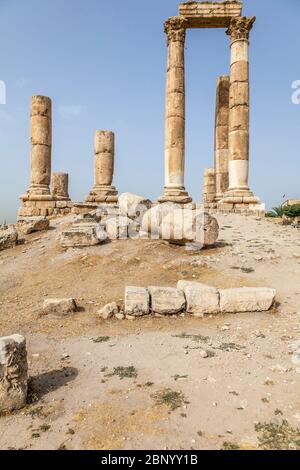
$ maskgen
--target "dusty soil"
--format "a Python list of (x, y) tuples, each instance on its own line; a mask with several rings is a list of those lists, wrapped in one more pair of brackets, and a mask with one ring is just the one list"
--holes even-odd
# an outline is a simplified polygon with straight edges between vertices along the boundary
[[(62, 251), (57, 241), (60, 230), (72, 221), (72, 216), (52, 222), (52, 230), (26, 237), (25, 243), (0, 254), (0, 336), (18, 333), (26, 335), (31, 382), (31, 404), (21, 411), (0, 418), (0, 449), (143, 449), (300, 448), (300, 364), (296, 365), (289, 350), (290, 343), (300, 339), (300, 239), (298, 230), (272, 221), (234, 215), (218, 217), (221, 229), (217, 247), (196, 253), (158, 241), (116, 241), (102, 246)], [(268, 313), (221, 315), (202, 319), (180, 316), (169, 318), (150, 317), (132, 321), (98, 320), (96, 311), (111, 300), (122, 305), (125, 285), (156, 285), (175, 286), (179, 279), (197, 280), (219, 287), (254, 286), (269, 286), (277, 289), (277, 307)], [(66, 318), (42, 316), (41, 306), (45, 297), (76, 297), (81, 311)], [(203, 350), (209, 353), (207, 358), (200, 357)]]

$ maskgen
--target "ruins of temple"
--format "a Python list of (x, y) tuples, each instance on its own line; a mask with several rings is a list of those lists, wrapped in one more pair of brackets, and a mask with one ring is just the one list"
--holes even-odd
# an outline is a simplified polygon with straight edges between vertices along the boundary
[[(168, 50), (165, 127), (165, 184), (162, 196), (158, 199), (158, 203), (171, 202), (182, 204), (192, 203), (192, 199), (186, 190), (184, 181), (185, 167), (185, 49), (186, 31), (191, 28), (226, 28), (226, 34), (230, 36), (230, 76), (223, 75), (218, 78), (216, 92), (214, 167), (205, 170), (204, 178), (203, 199), (204, 208), (209, 211), (233, 212), (263, 215), (265, 210), (264, 204), (250, 190), (248, 181), (249, 175), (249, 36), (256, 17), (243, 17), (242, 12), (242, 1), (226, 1), (224, 2), (190, 2), (179, 4), (179, 16), (172, 16), (165, 23)], [(33, 96), (31, 100), (30, 120), (31, 138), (31, 181), (27, 193), (21, 196), (22, 206), (19, 210), (19, 217), (63, 215), (72, 211), (78, 214), (92, 210), (103, 204), (118, 205), (118, 192), (113, 185), (115, 136), (112, 131), (97, 131), (95, 135), (94, 150), (94, 185), (84, 202), (72, 203), (68, 193), (68, 175), (64, 173), (55, 173), (52, 177), (52, 189), (50, 193), (51, 171), (52, 123), (51, 99), (43, 96)]]

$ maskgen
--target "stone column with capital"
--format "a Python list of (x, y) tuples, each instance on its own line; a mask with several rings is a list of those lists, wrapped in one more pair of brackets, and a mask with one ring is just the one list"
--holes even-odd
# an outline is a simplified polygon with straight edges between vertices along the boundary
[(87, 203), (117, 203), (118, 199), (118, 193), (116, 189), (112, 184), (113, 180), (114, 168), (115, 138), (113, 131), (102, 131), (96, 131), (94, 143), (94, 186), (86, 200)]
[(188, 203), (192, 201), (185, 189), (184, 184), (185, 156), (185, 79), (184, 54), (187, 20), (181, 17), (171, 17), (165, 23), (165, 32), (167, 36), (168, 52), (166, 99), (165, 134), (165, 183), (164, 194), (160, 197), (159, 202), (163, 202), (170, 201), (180, 203)]
[(255, 21), (255, 17), (237, 17), (231, 19), (230, 25), (227, 33), (231, 39), (231, 57), (230, 80), (229, 115), (228, 156), (229, 186), (220, 203), (220, 208), (236, 209), (241, 211), (251, 209), (252, 206), (260, 203), (259, 199), (255, 197), (249, 188), (248, 182), (249, 168), (249, 35)]
[(229, 110), (229, 100), (230, 78), (229, 76), (220, 76), (217, 81), (216, 100), (215, 136), (215, 177), (216, 191), (215, 202), (221, 200), (225, 192), (228, 188), (229, 181), (228, 174), (228, 132)]

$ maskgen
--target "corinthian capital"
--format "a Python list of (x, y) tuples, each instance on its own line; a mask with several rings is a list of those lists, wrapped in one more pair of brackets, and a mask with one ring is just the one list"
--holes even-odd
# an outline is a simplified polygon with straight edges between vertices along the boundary
[(183, 18), (179, 17), (171, 17), (165, 22), (164, 26), (166, 28), (164, 29), (167, 36), (168, 43), (172, 41), (176, 41), (185, 42), (186, 29), (187, 25), (187, 20)]
[(232, 18), (228, 29), (226, 33), (226, 34), (230, 35), (232, 40), (243, 39), (244, 39), (248, 40), (250, 31), (251, 30), (256, 19), (256, 17), (235, 17), (237, 18)]

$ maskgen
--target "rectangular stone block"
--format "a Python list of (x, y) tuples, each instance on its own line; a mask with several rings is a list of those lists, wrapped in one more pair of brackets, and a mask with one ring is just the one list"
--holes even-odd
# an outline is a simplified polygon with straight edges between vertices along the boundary
[(267, 288), (247, 287), (242, 288), (236, 288), (220, 290), (220, 304), (221, 312), (226, 313), (253, 312), (257, 312), (268, 311), (272, 306), (274, 304), (276, 293), (275, 289)]
[(170, 315), (179, 313), (185, 309), (186, 303), (185, 297), (183, 291), (175, 288), (167, 287), (162, 287), (150, 286), (148, 289), (150, 293), (151, 301), (151, 308), (154, 313), (165, 315)]
[(56, 201), (56, 208), (58, 208), (62, 209), (67, 207), (67, 202), (65, 201)]
[(43, 314), (45, 315), (52, 314), (61, 315), (65, 315), (76, 312), (77, 308), (76, 301), (72, 298), (65, 298), (63, 299), (54, 298), (50, 299), (46, 299), (43, 304)]
[(214, 28), (218, 27), (223, 28), (228, 27), (231, 18), (241, 16), (242, 12), (242, 4), (236, 1), (216, 2), (198, 2), (181, 3), (179, 6), (179, 15), (185, 17), (188, 21), (188, 27), (193, 28)]
[(38, 216), (40, 215), (40, 211), (38, 208), (34, 207), (20, 207), (18, 212), (18, 216), (21, 217), (27, 217)]
[(19, 335), (12, 335), (12, 336), (0, 338), (0, 413), (5, 413), (20, 409), (21, 408), (26, 405), (28, 385), (28, 367), (27, 360), (26, 341), (24, 337)]
[(214, 288), (202, 283), (197, 282), (183, 281), (179, 281), (177, 284), (177, 288), (183, 291), (185, 295), (187, 304), (186, 309), (187, 312), (192, 314), (197, 317), (202, 317), (206, 314), (215, 314), (220, 312), (219, 299), (219, 293), (218, 289)]
[(128, 286), (125, 290), (125, 314), (132, 316), (139, 316), (148, 315), (150, 312), (150, 297), (149, 293), (147, 289), (142, 287)]

